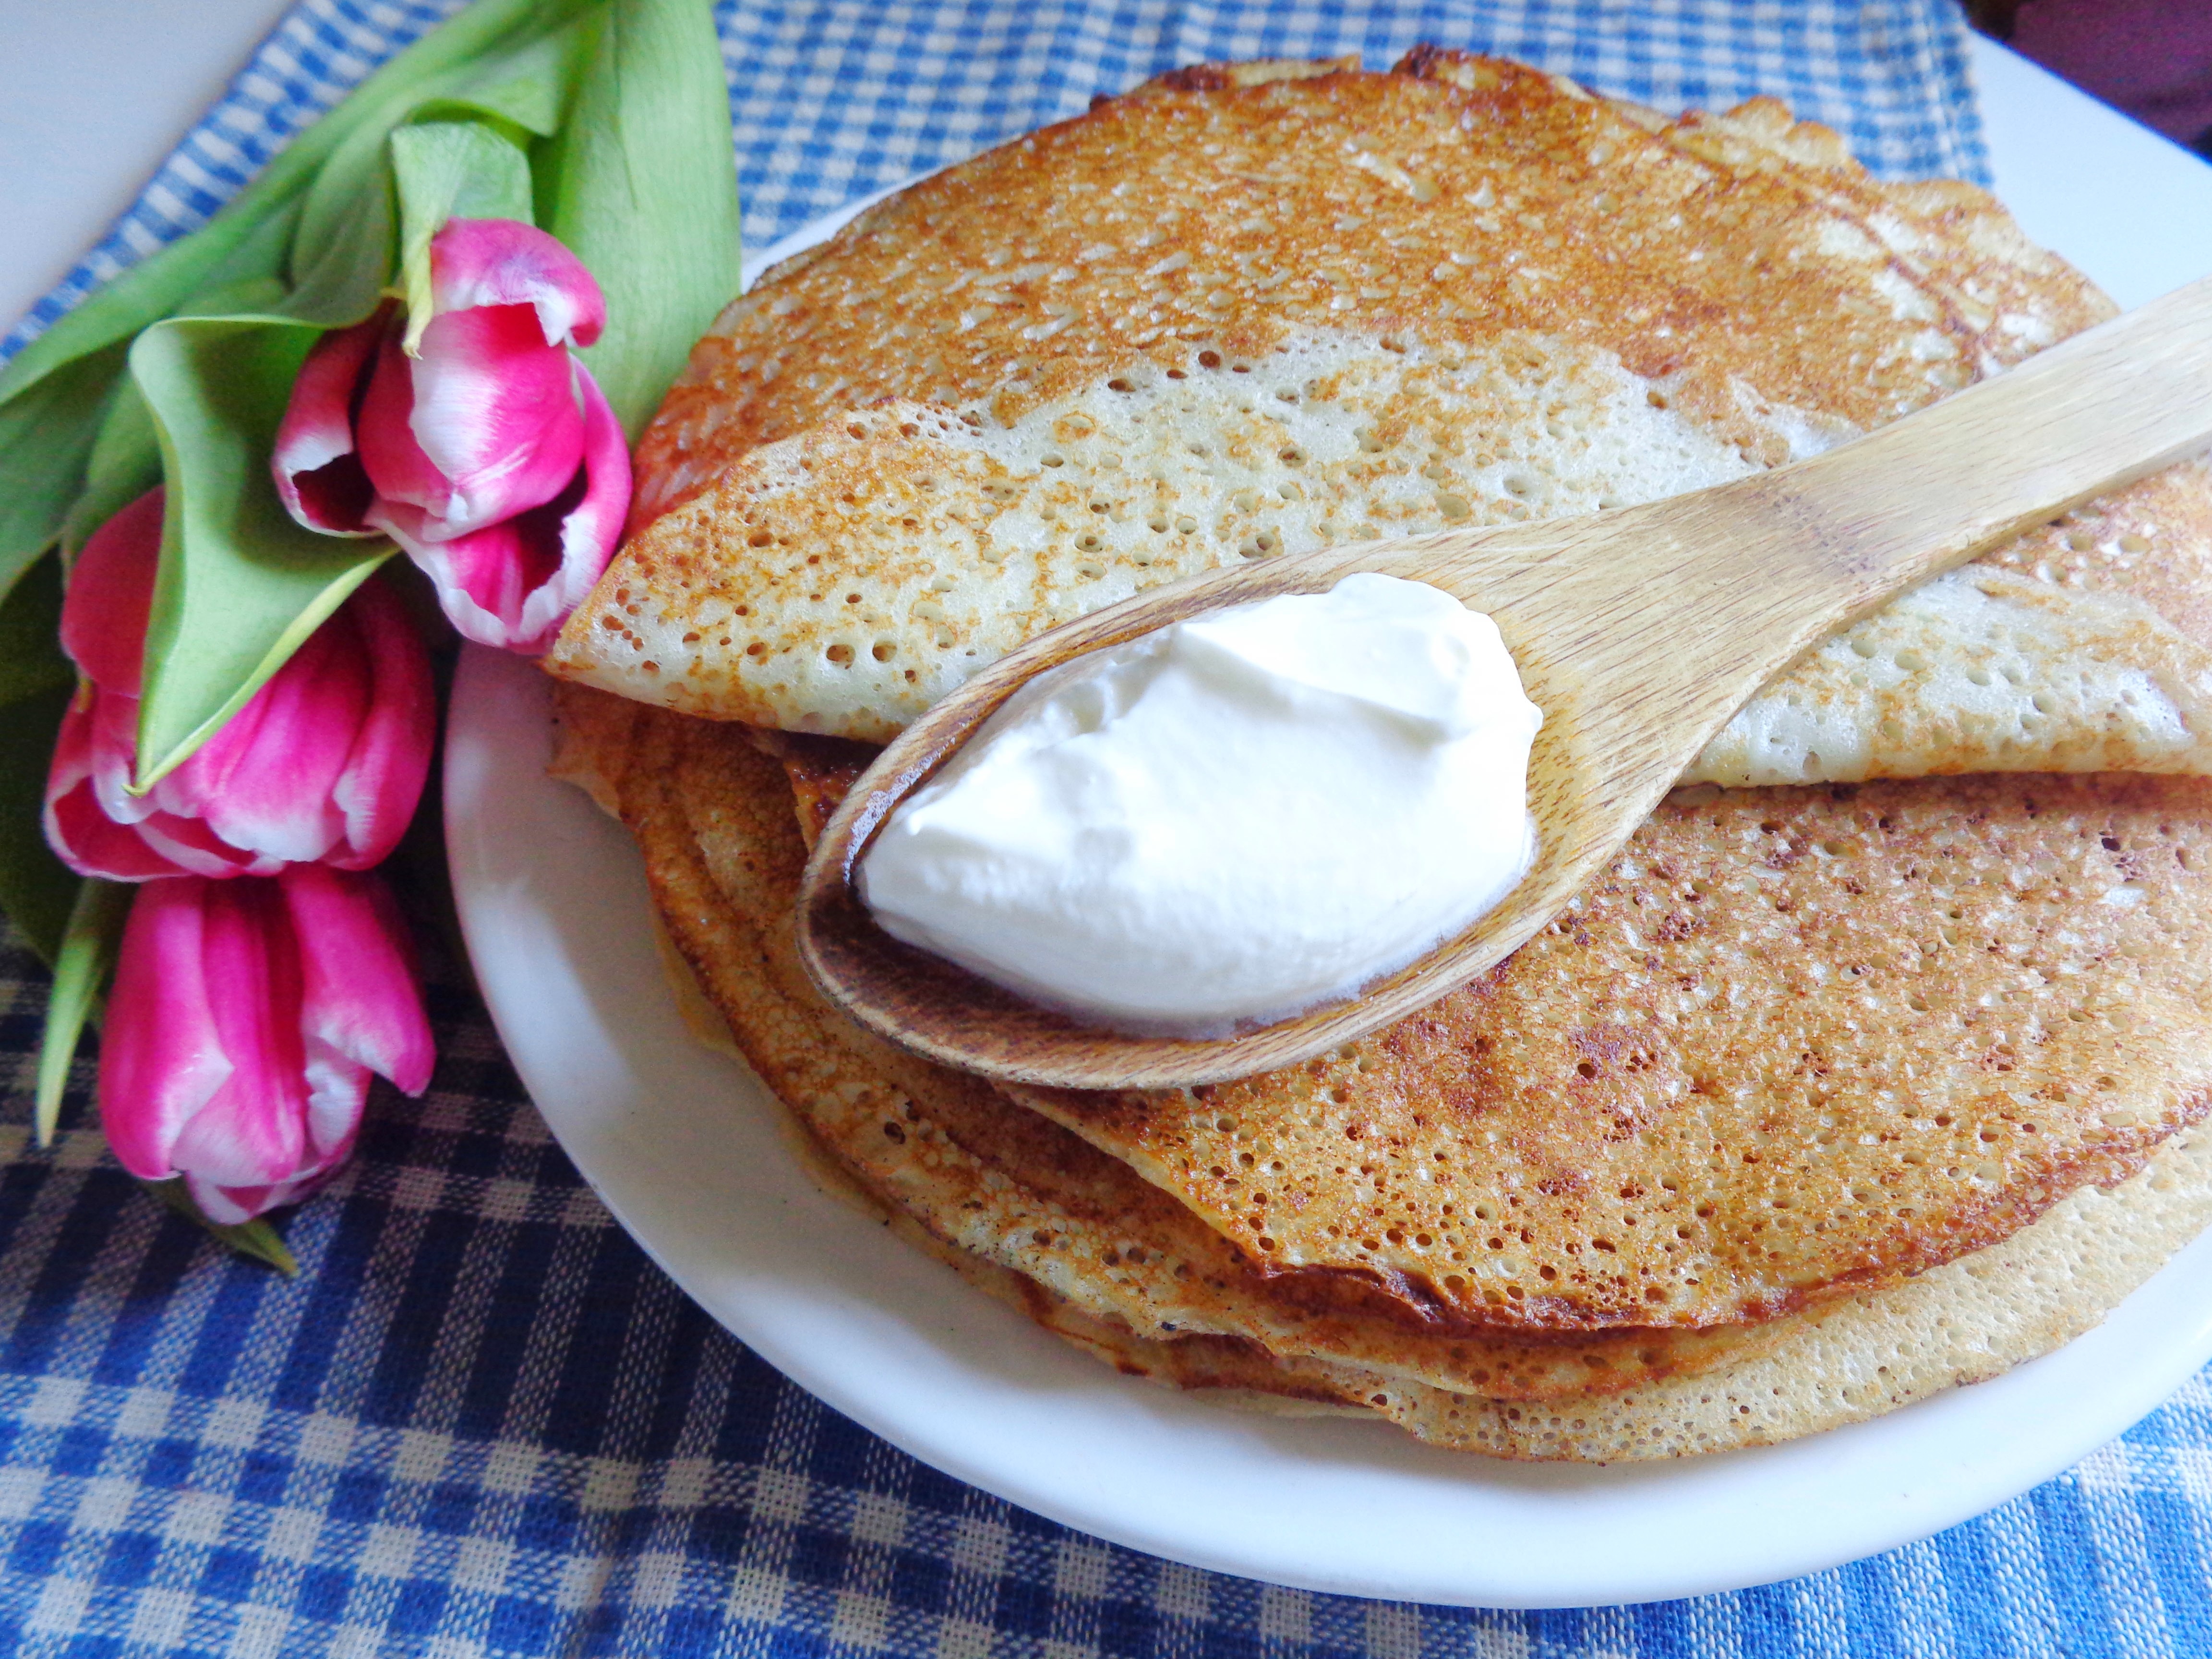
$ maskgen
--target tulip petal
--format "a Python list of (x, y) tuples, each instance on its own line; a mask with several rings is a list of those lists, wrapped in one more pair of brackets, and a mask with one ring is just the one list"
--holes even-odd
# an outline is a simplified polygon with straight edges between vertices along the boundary
[(583, 463), (562, 493), (544, 506), (462, 538), (435, 541), (424, 535), (422, 516), (384, 501), (375, 510), (376, 520), (433, 580), (446, 614), (465, 638), (531, 654), (541, 652), (603, 571), (619, 537), (630, 496), (631, 477), (628, 450), (619, 423), (595, 381), (580, 367), (577, 374), (586, 410)]
[(362, 869), (386, 858), (404, 833), (419, 802), (434, 742), (435, 704), (427, 652), (395, 593), (374, 578), (348, 600), (216, 737), (149, 793), (166, 811), (201, 817), (222, 843), (252, 856), (257, 873), (272, 873), (283, 864), (322, 860), (346, 869)]
[[(278, 880), (300, 949), (301, 1035), (309, 1054), (368, 1067), (413, 1096), (428, 1087), (435, 1051), (414, 973), (404, 922), (386, 885), (373, 874), (342, 872), (310, 864), (288, 869)], [(334, 1126), (325, 1123), (316, 1130), (318, 1142), (330, 1144)]]
[(197, 1176), (186, 1175), (182, 1177), (197, 1206), (208, 1219), (220, 1225), (240, 1225), (288, 1200), (278, 1194), (289, 1194), (290, 1183), (279, 1187), (223, 1188)]
[(129, 792), (139, 699), (86, 684), (65, 714), (47, 779), (44, 828), (49, 845), (77, 873), (118, 881), (137, 881), (185, 874), (219, 878), (239, 874), (272, 874), (283, 863), (228, 844), (198, 817), (166, 811), (154, 795), (135, 796)]
[(81, 787), (47, 804), (44, 829), (48, 843), (68, 867), (78, 874), (117, 882), (135, 883), (195, 872), (130, 827), (118, 826), (100, 811), (88, 788)]
[(179, 1132), (170, 1150), (173, 1166), (222, 1186), (264, 1185), (289, 1179), (301, 1167), (307, 1151), (307, 1086), (299, 1012), (302, 1000), (301, 950), (277, 883), (264, 879), (199, 884), (204, 915), (201, 954), (205, 993), (219, 1042), (234, 1069)]
[(151, 797), (133, 794), (131, 791), (140, 707), (139, 697), (94, 684), (80, 691), (79, 701), (86, 705), (90, 750), (88, 773), (92, 791), (103, 813), (118, 824), (136, 825), (161, 810)]
[[(304, 1121), (316, 1169), (341, 1159), (353, 1146), (373, 1069), (341, 1054), (309, 1034), (307, 1042), (307, 1111)], [(303, 1167), (302, 1175), (313, 1172)]]
[(103, 1128), (111, 1148), (125, 1168), (145, 1179), (162, 1179), (173, 1172), (173, 1148), (184, 1128), (229, 1078), (234, 1068), (217, 1033), (204, 967), (204, 898), (212, 884), (188, 879), (149, 883), (136, 897), (121, 945), (100, 1057), (99, 1097)]
[(372, 678), (368, 711), (355, 736), (348, 763), (332, 787), (331, 798), (343, 821), (343, 849), (326, 854), (327, 861), (342, 869), (362, 869), (383, 861), (404, 835), (422, 797), (435, 741), (436, 701), (428, 655), (404, 605), (387, 585), (377, 579), (362, 588), (346, 607), (359, 634)]
[(164, 493), (156, 488), (113, 514), (88, 539), (70, 569), (60, 627), (61, 645), (86, 678), (104, 688), (136, 698), (141, 689), (143, 648), (161, 552)]
[[(349, 1158), (353, 1145), (349, 1139), (320, 1165), (305, 1171), (285, 1182), (264, 1186), (223, 1187), (189, 1173), (181, 1177), (204, 1215), (219, 1224), (239, 1225), (276, 1208), (301, 1201), (325, 1184)], [(362, 1073), (361, 1085), (365, 1097), (368, 1073)]]
[(491, 219), (453, 219), (441, 228), (429, 245), (434, 305), (440, 315), (472, 307), (527, 304), (534, 308), (545, 343), (587, 347), (598, 338), (605, 325), (605, 301), (599, 287), (582, 262), (556, 237), (518, 221)]
[(343, 608), (302, 644), (276, 674), (197, 752), (154, 786), (145, 797), (172, 814), (198, 816), (222, 842), (284, 863), (319, 860), (342, 843), (344, 822), (331, 796), (368, 709), (371, 675), (353, 622)]
[(379, 501), (416, 507), (423, 515), (419, 534), (425, 539), (451, 539), (543, 503), (557, 495), (573, 474), (583, 451), (585, 417), (578, 399), (573, 362), (565, 348), (542, 343), (533, 312), (526, 306), (502, 306), (441, 314), (424, 329), (420, 356), (409, 360), (394, 337), (386, 341), (360, 415), (358, 441)]
[(372, 1075), (368, 1067), (318, 1049), (311, 1039), (307, 1071), (309, 1101), (306, 1121), (310, 1146), (299, 1168), (283, 1181), (272, 1183), (225, 1186), (189, 1170), (183, 1177), (203, 1213), (219, 1224), (237, 1224), (308, 1196), (337, 1173), (352, 1154)]
[(362, 520), (374, 492), (354, 441), (355, 417), (383, 338), (392, 331), (392, 307), (387, 304), (361, 325), (325, 333), (308, 355), (295, 380), (273, 451), (270, 466), (277, 490), (292, 518), (307, 528), (333, 535), (363, 536), (376, 534)]
[(396, 594), (374, 579), (356, 592), (201, 750), (142, 795), (131, 793), (139, 700), (87, 684), (65, 714), (46, 784), (44, 825), (50, 846), (78, 872), (129, 882), (175, 875), (273, 875), (290, 863), (320, 860), (353, 870), (381, 861), (404, 832), (420, 799), (434, 741), (435, 705), (427, 653)]
[[(48, 844), (68, 866), (80, 874), (117, 881), (133, 882), (185, 873), (181, 867), (149, 846), (134, 826), (118, 823), (103, 809), (93, 779), (98, 753), (94, 702), (106, 695), (87, 684), (64, 714), (48, 776), (44, 803), (43, 830)], [(137, 699), (120, 700), (135, 707)]]
[(564, 345), (546, 346), (538, 339), (535, 318), (529, 307), (499, 306), (441, 314), (429, 324), (412, 368), (415, 398), (409, 425), (423, 453), (450, 483), (451, 500), (441, 515), (456, 535), (544, 503), (561, 492), (582, 458), (585, 420), (578, 396), (574, 362)]

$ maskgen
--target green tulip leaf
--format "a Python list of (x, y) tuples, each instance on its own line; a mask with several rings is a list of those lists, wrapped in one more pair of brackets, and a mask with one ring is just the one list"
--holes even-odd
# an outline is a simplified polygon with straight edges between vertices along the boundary
[(292, 290), (280, 307), (283, 314), (330, 327), (347, 327), (368, 317), (383, 297), (392, 269), (397, 222), (386, 148), (390, 127), (381, 123), (363, 125), (347, 137), (325, 161), (306, 191), (287, 264)]
[(571, 108), (540, 167), (540, 223), (580, 256), (605, 292), (609, 322), (599, 341), (582, 356), (633, 441), (643, 429), (698, 338), (738, 290), (740, 262), (738, 198), (726, 82), (711, 8), (704, 0), (613, 0), (599, 21)]
[[(84, 473), (83, 489), (62, 523), (59, 537), (65, 568), (100, 526), (118, 511), (162, 482), (158, 434), (144, 400), (127, 374), (118, 382), (97, 429)], [(195, 297), (181, 314), (214, 315), (266, 311), (285, 299), (283, 283), (271, 276), (256, 275), (226, 283)]]
[[(25, 346), (0, 372), (0, 410), (72, 363), (125, 344), (140, 329), (188, 305), (197, 296), (249, 279), (279, 276), (297, 217), (297, 202), (261, 200), (263, 187), (296, 150), (297, 145), (200, 231), (156, 251), (108, 283)], [(118, 349), (112, 358), (112, 371), (119, 373), (123, 355)]]
[(0, 911), (17, 927), (43, 961), (52, 964), (59, 951), (69, 913), (80, 880), (49, 848), (43, 836), (43, 794), (56, 739), (75, 689), (64, 687), (35, 694), (0, 708)]
[(392, 276), (400, 234), (387, 146), (412, 123), (489, 122), (511, 131), (516, 144), (550, 130), (573, 77), (580, 31), (570, 22), (428, 79), (416, 89), (422, 96), (398, 121), (363, 126), (332, 153), (308, 191), (291, 258), (295, 292), (282, 308), (284, 314), (334, 327), (350, 325), (373, 312)]
[(281, 1237), (265, 1219), (258, 1218), (239, 1224), (218, 1223), (207, 1217), (193, 1200), (182, 1178), (141, 1182), (142, 1187), (169, 1209), (191, 1221), (232, 1251), (270, 1266), (289, 1279), (298, 1277), (298, 1264)]
[(400, 203), (401, 232), (400, 271), (409, 320), (404, 347), (413, 356), (434, 313), (429, 244), (448, 218), (500, 218), (531, 222), (532, 183), (527, 157), (514, 142), (483, 121), (440, 121), (403, 127), (391, 134), (390, 146)]
[[(107, 397), (122, 372), (125, 346), (142, 330), (185, 308), (195, 296), (249, 276), (289, 279), (284, 313), (331, 327), (356, 322), (372, 310), (392, 270), (397, 232), (384, 143), (388, 134), (423, 106), (478, 97), (489, 112), (532, 131), (566, 93), (577, 47), (576, 23), (606, 0), (477, 0), (374, 71), (338, 106), (295, 138), (246, 187), (199, 230), (154, 252), (103, 286), (24, 348), (0, 372), (0, 596), (56, 537), (77, 496)], [(316, 210), (311, 223), (302, 212), (313, 194)]]
[(7, 708), (20, 702), (50, 691), (74, 690), (75, 670), (58, 646), (62, 592), (58, 562), (51, 557), (39, 562), (0, 607), (0, 708)]
[[(26, 386), (19, 395), (0, 397), (0, 594), (67, 527), (86, 485), (87, 474), (120, 396), (128, 345), (118, 339), (62, 364)], [(282, 239), (273, 233), (289, 230), (289, 214), (267, 218), (253, 234), (217, 251), (222, 256), (196, 272), (199, 280), (181, 305), (205, 310), (262, 310), (283, 297), (284, 290), (273, 269), (282, 256)], [(101, 303), (106, 289), (18, 355), (0, 382), (3, 386), (27, 357), (88, 309)]]
[(100, 1001), (116, 961), (136, 886), (89, 878), (82, 881), (55, 959), (39, 1060), (34, 1112), (37, 1145), (50, 1146), (67, 1085), (68, 1074), (86, 1023), (96, 1018)]
[[(133, 278), (172, 252), (165, 248), (98, 292), (25, 348), (0, 374), (0, 593), (64, 529), (115, 390), (122, 380), (129, 337), (140, 328), (155, 301)], [(244, 225), (240, 234), (213, 235), (214, 223), (171, 249), (206, 240), (186, 260), (162, 266), (173, 278), (157, 297), (173, 308), (225, 294), (250, 295), (256, 308), (283, 290), (276, 276), (295, 215), (292, 206), (283, 204)], [(74, 337), (87, 341), (83, 352), (57, 355), (57, 338), (65, 346)]]
[(4, 596), (53, 541), (76, 496), (108, 403), (123, 373), (125, 347), (118, 343), (64, 364), (17, 396), (0, 404), (0, 596)]
[(297, 525), (284, 510), (270, 475), (270, 457), (295, 377), (320, 331), (286, 318), (250, 317), (170, 319), (146, 329), (131, 350), (131, 374), (157, 428), (167, 490), (161, 564), (148, 630), (137, 750), (137, 787), (144, 788), (183, 761), (253, 694), (393, 550), (389, 542), (324, 537)]
[(99, 428), (85, 472), (83, 490), (63, 522), (59, 537), (64, 560), (70, 564), (95, 531), (117, 512), (162, 483), (158, 435), (144, 399), (127, 374), (119, 383)]
[(565, 20), (548, 32), (477, 61), (463, 92), (447, 98), (426, 98), (413, 112), (413, 121), (487, 118), (514, 128), (522, 136), (546, 137), (556, 131), (569, 101), (588, 38), (582, 24), (583, 9), (570, 4)]
[(0, 605), (0, 910), (20, 929), (42, 959), (52, 964), (58, 955), (79, 878), (54, 855), (44, 840), (41, 820), (45, 785), (60, 722), (75, 690), (75, 672), (58, 647), (58, 635), (62, 589), (58, 562), (50, 556), (35, 563)]

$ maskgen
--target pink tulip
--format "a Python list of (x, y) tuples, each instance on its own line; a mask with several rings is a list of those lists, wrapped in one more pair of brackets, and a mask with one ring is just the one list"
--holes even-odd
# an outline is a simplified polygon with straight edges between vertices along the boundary
[(619, 538), (630, 495), (629, 459), (623, 428), (597, 385), (579, 368), (586, 413), (581, 465), (562, 493), (543, 504), (447, 541), (420, 538), (407, 508), (386, 502), (377, 520), (434, 580), (447, 616), (465, 638), (532, 654), (543, 653), (572, 611), (588, 595)]
[(433, 313), (410, 348), (404, 319), (391, 306), (356, 327), (325, 335), (300, 371), (271, 461), (278, 489), (295, 519), (309, 528), (339, 535), (389, 534), (434, 580), (448, 617), (466, 638), (526, 652), (539, 652), (590, 588), (611, 553), (628, 507), (631, 477), (623, 433), (597, 385), (570, 350), (597, 339), (605, 319), (601, 292), (582, 264), (553, 237), (515, 221), (451, 220), (431, 241)]
[(236, 1224), (302, 1197), (343, 1164), (352, 1146), (373, 1072), (416, 1096), (428, 1085), (434, 1055), (399, 913), (379, 877), (299, 864), (272, 879), (181, 879), (149, 883), (137, 895), (125, 933), (102, 1041), (98, 1091), (104, 1129), (115, 1155), (131, 1173), (153, 1181), (179, 1175), (210, 1218)]
[(205, 744), (142, 795), (131, 793), (141, 688), (141, 661), (160, 550), (163, 495), (156, 489), (114, 516), (88, 541), (70, 576), (60, 635), (83, 680), (64, 721), (46, 788), (45, 825), (49, 844), (79, 873), (127, 882), (174, 876), (271, 875), (290, 864), (321, 860), (349, 870), (368, 867), (389, 854), (413, 815), (424, 783), (434, 741), (434, 698), (427, 653), (396, 596), (375, 579), (356, 592)]

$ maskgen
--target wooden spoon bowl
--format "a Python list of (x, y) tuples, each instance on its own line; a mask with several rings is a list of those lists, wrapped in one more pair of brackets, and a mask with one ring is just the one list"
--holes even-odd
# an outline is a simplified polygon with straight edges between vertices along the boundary
[[(1823, 455), (1705, 491), (1593, 516), (1380, 541), (1259, 562), (1161, 587), (1042, 635), (979, 673), (908, 726), (863, 775), (821, 835), (803, 879), (797, 916), (801, 958), (826, 994), (865, 1025), (931, 1060), (1005, 1080), (1089, 1089), (1194, 1085), (1292, 1064), (1395, 1021), (1488, 970), (1544, 927), (1619, 850), (1729, 716), (1799, 653), (1905, 588), (2212, 441), (2212, 278), (2069, 340), (2021, 366)], [(879, 930), (855, 895), (852, 878), (874, 831), (1022, 683), (1069, 659), (1228, 605), (1289, 592), (1319, 592), (1363, 570), (1430, 582), (1494, 617), (1545, 722), (1530, 756), (1528, 796), (1539, 841), (1534, 868), (1498, 907), (1414, 963), (1346, 1000), (1217, 1040), (1142, 1037), (1086, 1025), (1021, 999)]]

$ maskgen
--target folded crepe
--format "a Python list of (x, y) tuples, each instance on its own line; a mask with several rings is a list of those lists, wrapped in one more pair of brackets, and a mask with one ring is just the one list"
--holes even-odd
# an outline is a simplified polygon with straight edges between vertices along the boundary
[(1389, 75), (1285, 63), (1186, 70), (910, 188), (771, 275), (717, 322), (642, 445), (633, 536), (547, 659), (555, 673), (629, 701), (566, 692), (564, 761), (636, 830), (671, 937), (743, 1051), (834, 1164), (996, 1291), (1124, 1369), (1188, 1385), (1382, 1413), (1426, 1437), (1516, 1456), (1642, 1456), (1786, 1437), (1995, 1371), (2083, 1328), (2212, 1214), (2190, 1127), (2212, 1106), (2211, 773), (2212, 483), (2195, 463), (2132, 485), (1911, 593), (1808, 653), (1734, 719), (1605, 878), (1495, 973), (1393, 1028), (1303, 1066), (1206, 1089), (1106, 1096), (991, 1088), (877, 1043), (819, 1000), (790, 950), (790, 896), (805, 841), (877, 743), (980, 666), (1044, 628), (1164, 580), (1347, 538), (1594, 510), (1740, 477), (1895, 417), (2108, 314), (2104, 299), (1969, 185), (1882, 185), (1771, 101), (1671, 122), (1510, 63), (1419, 50)]
[[(1821, 447), (1924, 404), (2111, 313), (2087, 279), (2027, 243), (1991, 198), (1964, 184), (1879, 185), (1826, 133), (1767, 101), (1670, 124), (1516, 64), (1425, 51), (1385, 76), (1285, 64), (1179, 75), (921, 182), (775, 271), (717, 321), (642, 443), (635, 534), (553, 649), (555, 672), (679, 711), (881, 742), (985, 663), (1046, 628), (1175, 577), (1345, 539), (1587, 512), (1716, 483)], [(2193, 466), (2114, 495), (2101, 511), (1936, 580), (1810, 654), (1730, 722), (1688, 778), (1735, 785), (1991, 770), (2203, 770), (2212, 659), (2200, 634), (2208, 497)]]

